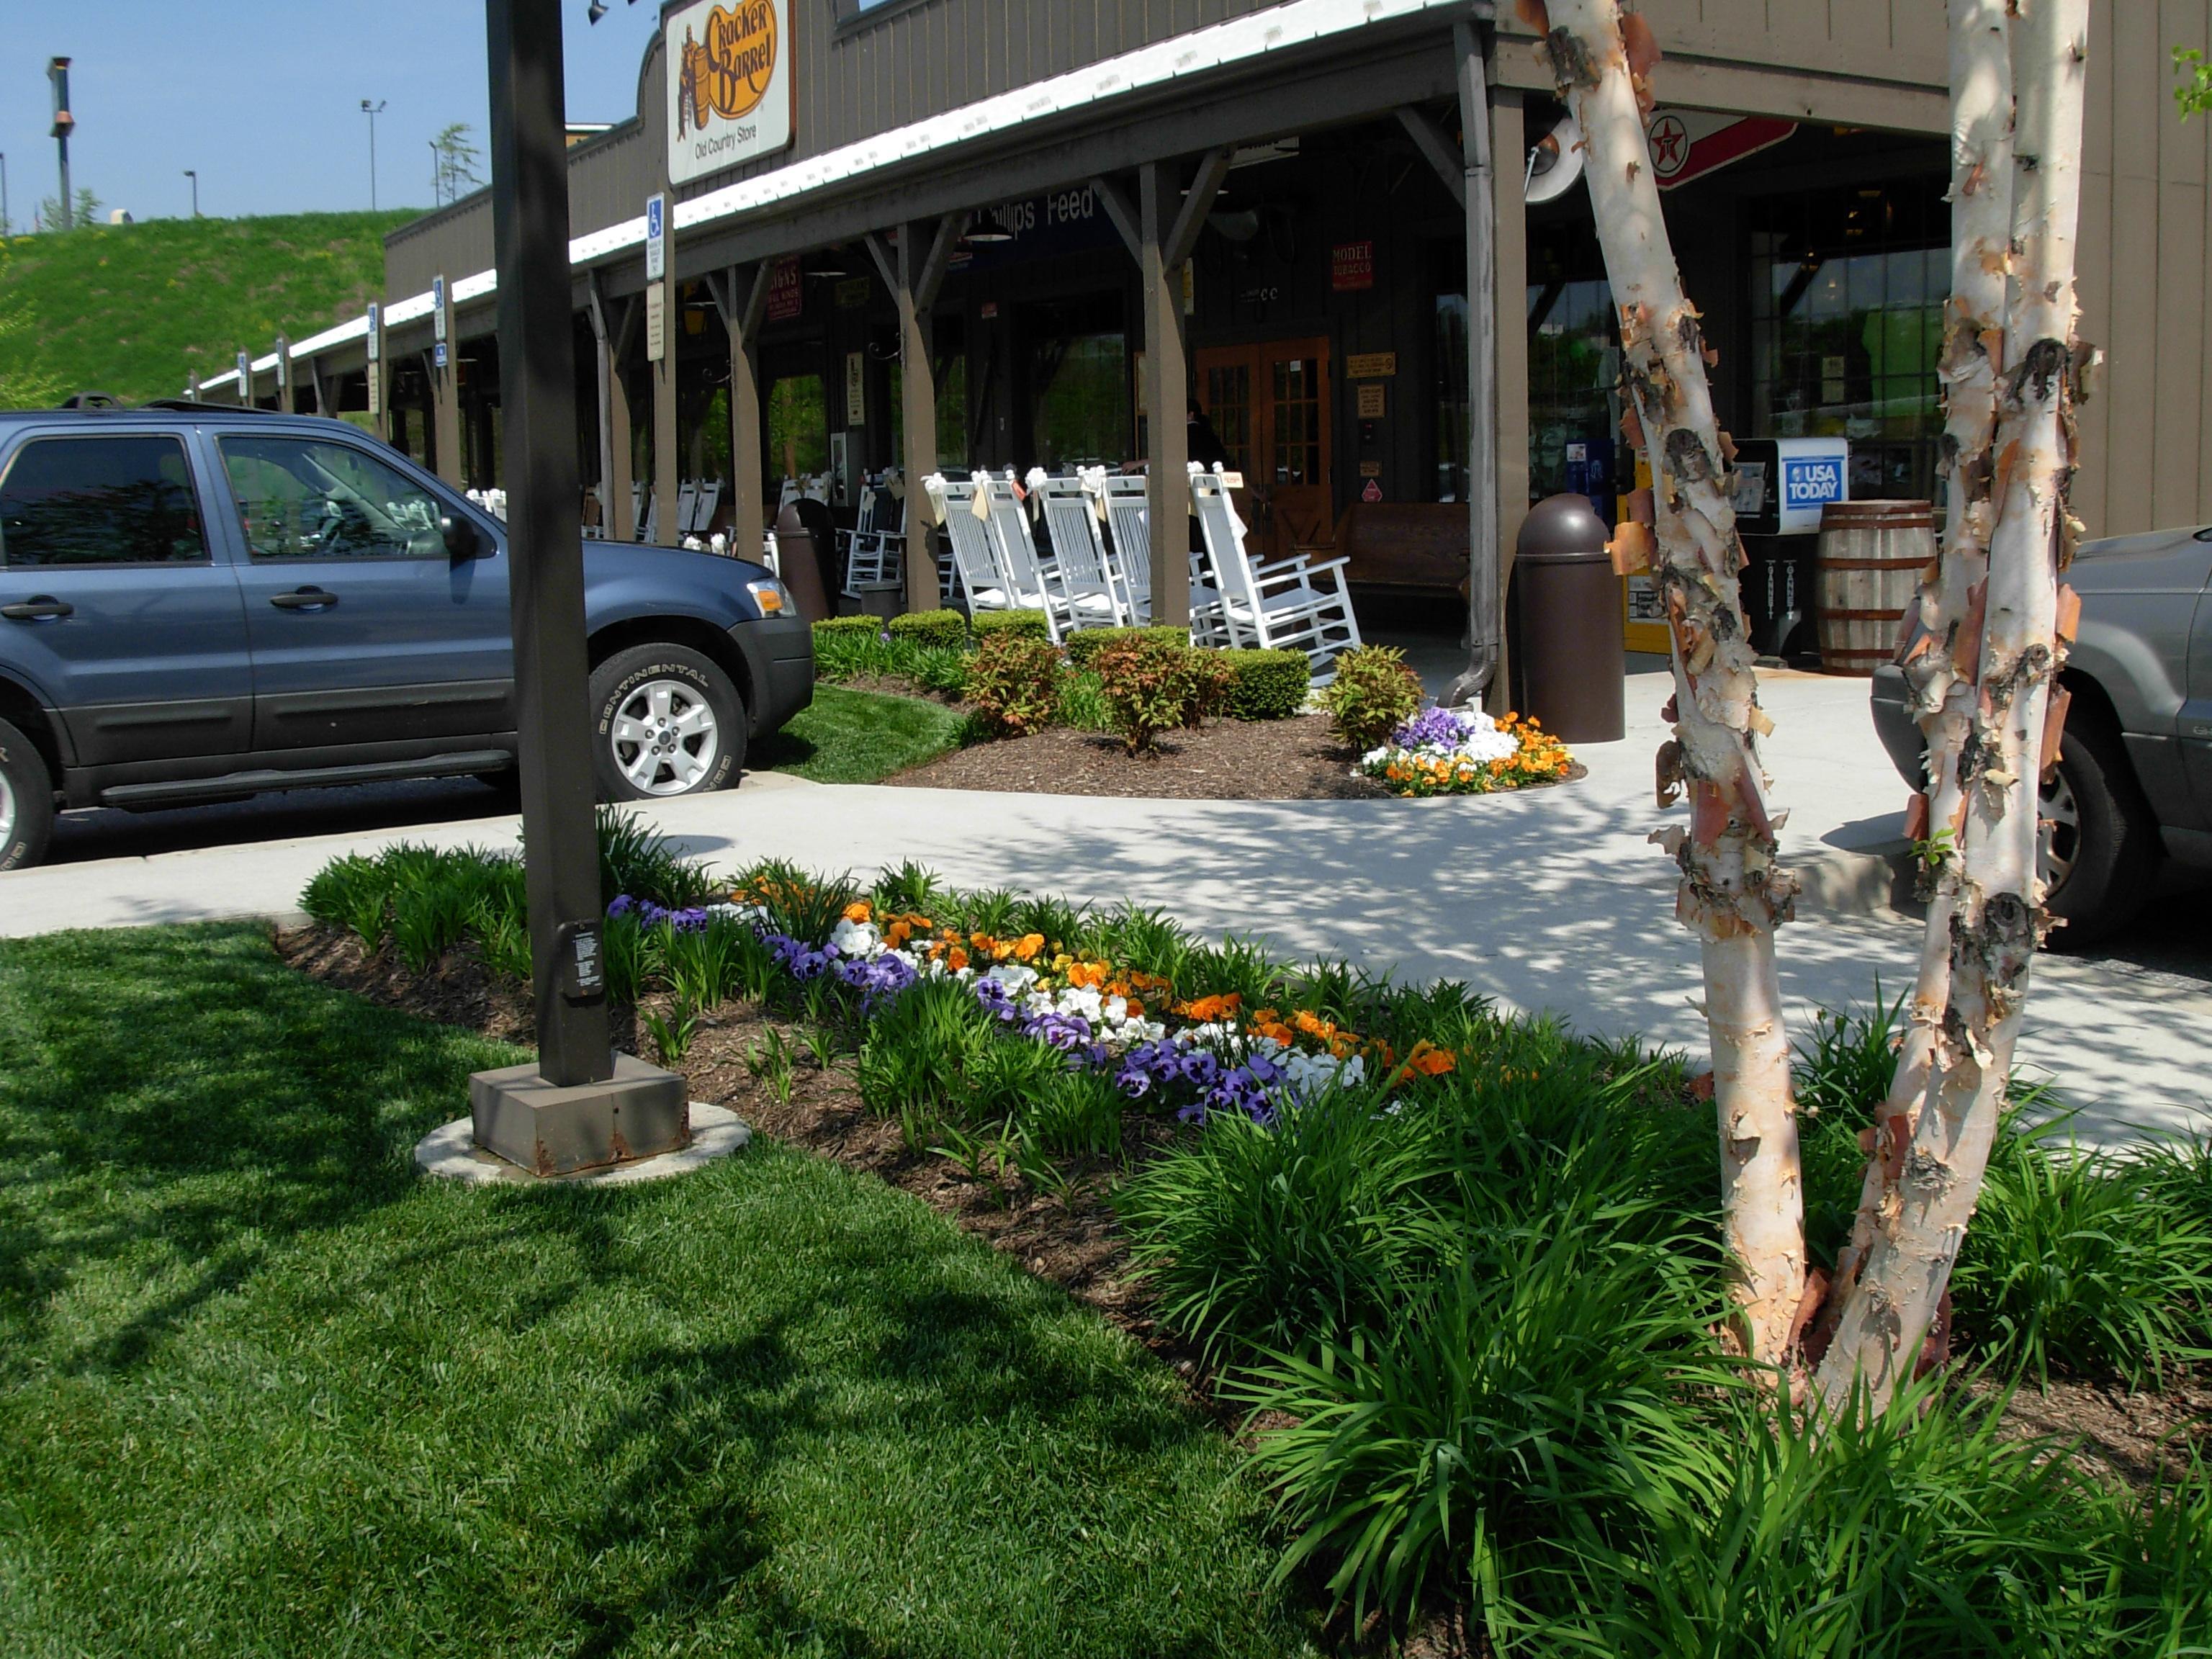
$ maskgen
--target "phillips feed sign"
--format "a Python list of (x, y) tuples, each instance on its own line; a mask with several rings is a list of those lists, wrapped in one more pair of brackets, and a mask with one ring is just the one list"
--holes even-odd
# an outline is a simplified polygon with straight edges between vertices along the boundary
[(668, 11), (662, 22), (667, 52), (669, 179), (678, 185), (704, 178), (783, 149), (792, 143), (796, 85), (792, 73), (791, 0), (702, 0)]

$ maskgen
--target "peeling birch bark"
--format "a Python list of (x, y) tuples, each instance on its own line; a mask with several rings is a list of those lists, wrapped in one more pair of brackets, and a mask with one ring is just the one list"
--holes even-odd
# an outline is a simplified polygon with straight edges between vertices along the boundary
[(1980, 642), (1970, 614), (1987, 574), (1989, 541), (1996, 510), (1993, 461), (2011, 231), (2014, 110), (2006, 0), (1948, 0), (1952, 171), (1953, 275), (1939, 371), (1944, 391), (1947, 519), (1937, 572), (1918, 589), (1916, 616), (1924, 633), (1900, 658), (1913, 709), (1927, 743), (1925, 792), (1913, 815), (1923, 845), (1923, 896), (1928, 906), (1923, 940), (1893, 1084), (1867, 1137), (1869, 1160), (1850, 1239), (1838, 1261), (1832, 1306), (1846, 1300), (1881, 1220), (1896, 1209), (1899, 1176), (1917, 1121), (1940, 1036), (1950, 987), (1950, 928), (1957, 902), (1965, 797), (1959, 773), (1973, 718)]
[(1787, 1362), (1806, 1285), (1799, 1144), (1774, 951), (1774, 928), (1790, 915), (1796, 883), (1780, 866), (1755, 735), (1771, 727), (1758, 703), (1755, 672), (1736, 585), (1741, 562), (1724, 446), (1713, 416), (1699, 318), (1685, 297), (1662, 216), (1644, 127), (1646, 71), (1658, 57), (1648, 25), (1612, 0), (1553, 0), (1547, 9), (1530, 4), (1559, 94), (1577, 117), (1589, 152), (1585, 175), (1620, 325), (1626, 386), (1653, 469), (1656, 536), (1650, 571), (1664, 602), (1673, 641), (1674, 737), (1660, 755), (1661, 805), (1686, 790), (1692, 823), (1655, 834), (1681, 867), (1677, 916), (1700, 939), (1720, 1143), (1723, 1226), (1748, 1352), (1764, 1364)]
[(2045, 925), (2036, 865), (2039, 775), (2049, 692), (2061, 661), (2057, 574), (2079, 532), (2066, 506), (2075, 455), (2073, 408), (2082, 359), (2075, 341), (2075, 258), (2087, 34), (2087, 0), (2011, 0), (2016, 107), (2011, 240), (2014, 282), (2004, 331), (1986, 585), (1978, 604), (1981, 635), (1972, 712), (1956, 766), (1965, 817), (1948, 931), (1948, 988), (1930, 1043), (1925, 1096), (1898, 1172), (1894, 1203), (1881, 1214), (1817, 1379), (1826, 1401), (1839, 1406), (1863, 1383), (1879, 1407), (1911, 1371), (1943, 1293), (1980, 1190), (2007, 1085), (2034, 952)]

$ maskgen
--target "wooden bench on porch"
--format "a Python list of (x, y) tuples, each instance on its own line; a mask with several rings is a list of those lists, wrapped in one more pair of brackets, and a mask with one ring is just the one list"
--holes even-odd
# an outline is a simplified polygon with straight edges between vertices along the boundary
[(1352, 583), (1378, 587), (1466, 592), (1469, 566), (1469, 514), (1464, 502), (1355, 502), (1346, 508), (1335, 524), (1329, 555), (1350, 560), (1344, 574)]

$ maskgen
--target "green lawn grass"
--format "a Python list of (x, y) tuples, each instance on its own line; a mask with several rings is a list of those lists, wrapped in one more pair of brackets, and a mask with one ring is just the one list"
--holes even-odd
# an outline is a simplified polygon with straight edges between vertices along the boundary
[(957, 746), (964, 716), (938, 703), (915, 698), (859, 691), (823, 684), (817, 687), (813, 703), (761, 745), (753, 764), (827, 783), (872, 783), (934, 758)]
[(461, 1106), (467, 1073), (515, 1056), (466, 1034), (380, 1011), (294, 975), (252, 928), (207, 926), (0, 942), (0, 1626), (10, 1654), (422, 1654), (1216, 1655), (1304, 1651), (1300, 1618), (1264, 1589), (1273, 1557), (1234, 1448), (1188, 1410), (1169, 1376), (1122, 1337), (902, 1194), (770, 1144), (670, 1183), (617, 1190), (467, 1191), (412, 1175), (411, 1142)]
[(21, 339), (32, 368), (52, 374), (67, 392), (95, 388), (134, 402), (180, 395), (192, 373), (210, 377), (232, 369), (238, 349), (270, 352), (279, 332), (296, 341), (361, 313), (383, 287), (385, 233), (419, 216), (420, 209), (367, 213), (313, 214), (240, 219), (163, 220), (9, 239), (6, 276), (9, 301), (33, 321)]

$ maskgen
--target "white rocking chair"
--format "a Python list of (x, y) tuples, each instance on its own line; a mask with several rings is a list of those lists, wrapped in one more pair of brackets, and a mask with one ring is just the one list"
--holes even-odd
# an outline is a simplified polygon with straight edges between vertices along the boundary
[(1232, 644), (1298, 650), (1307, 656), (1316, 684), (1333, 680), (1334, 656), (1361, 643), (1357, 621), (1341, 573), (1349, 560), (1340, 558), (1316, 563), (1300, 556), (1255, 565), (1246, 555), (1244, 526), (1235, 513), (1227, 482), (1219, 469), (1209, 472), (1192, 465), (1190, 486), (1208, 558), (1221, 595), (1224, 618)]
[(1002, 567), (997, 538), (988, 520), (976, 516), (974, 510), (979, 483), (975, 480), (952, 482), (933, 473), (923, 483), (950, 541), (958, 586), (970, 616), (987, 611), (1006, 611), (1038, 606), (1024, 606), (1023, 597)]
[(854, 528), (838, 532), (844, 556), (843, 592), (848, 597), (858, 599), (866, 592), (893, 590), (902, 586), (903, 538), (897, 501), (887, 484), (875, 481), (864, 489)]
[[(1108, 474), (1102, 482), (1111, 539), (1109, 568), (1131, 616), (1139, 626), (1152, 619), (1151, 560), (1147, 479), (1140, 474)], [(1190, 632), (1194, 644), (1220, 647), (1231, 643), (1223, 618), (1219, 592), (1197, 556), (1191, 556)]]
[(1053, 552), (1052, 564), (1044, 572), (1055, 600), (1074, 628), (1127, 625), (1132, 618), (1108, 570), (1091, 481), (1081, 477), (1049, 477), (1039, 468), (1030, 474), (1027, 482), (1031, 495), (1040, 502)]

